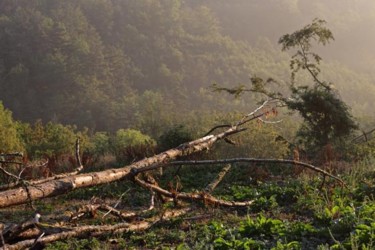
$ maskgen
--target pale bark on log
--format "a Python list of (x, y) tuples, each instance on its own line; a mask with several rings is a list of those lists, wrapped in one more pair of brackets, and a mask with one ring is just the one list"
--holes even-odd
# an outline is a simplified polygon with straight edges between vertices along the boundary
[[(119, 223), (115, 225), (89, 226), (82, 226), (73, 228), (72, 230), (58, 233), (42, 237), (37, 243), (43, 245), (59, 240), (63, 240), (75, 237), (81, 238), (98, 237), (109, 233), (113, 234), (118, 233), (122, 233), (132, 231), (142, 231), (147, 229), (156, 223), (155, 222), (164, 220), (180, 216), (187, 213), (191, 209), (187, 208), (177, 210), (169, 211), (165, 212), (162, 218), (157, 218), (153, 221), (143, 221), (136, 224), (123, 223)], [(36, 243), (34, 238), (30, 240), (21, 241), (11, 245), (5, 245), (7, 250), (15, 250), (24, 249), (32, 246)]]
[(234, 126), (229, 129), (217, 135), (210, 135), (181, 145), (173, 149), (168, 150), (152, 157), (147, 158), (122, 168), (114, 169), (91, 173), (75, 175), (38, 184), (28, 186), (29, 193), (25, 188), (21, 187), (0, 192), (0, 208), (27, 203), (31, 200), (37, 200), (64, 194), (76, 189), (81, 188), (89, 187), (101, 184), (109, 183), (123, 179), (137, 173), (155, 169), (179, 156), (189, 155), (193, 153), (209, 149), (215, 142), (233, 134), (243, 131), (243, 128), (239, 128), (238, 126)]

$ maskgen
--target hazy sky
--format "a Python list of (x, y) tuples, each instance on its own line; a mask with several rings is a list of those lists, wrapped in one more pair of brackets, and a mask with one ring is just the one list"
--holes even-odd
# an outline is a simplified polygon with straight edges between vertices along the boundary
[(367, 72), (375, 70), (375, 51), (374, 47), (375, 41), (375, 0), (369, 0), (268, 0), (264, 1), (258, 0), (238, 0), (228, 1), (212, 0), (207, 3), (218, 16), (222, 23), (224, 32), (225, 32), (237, 38), (249, 40), (253, 42), (260, 36), (266, 36), (276, 45), (279, 37), (286, 33), (290, 33), (300, 28), (309, 23), (315, 18), (323, 19), (328, 22), (327, 26), (331, 29), (336, 40), (322, 51), (327, 59), (332, 59), (339, 60), (357, 69), (366, 70)]

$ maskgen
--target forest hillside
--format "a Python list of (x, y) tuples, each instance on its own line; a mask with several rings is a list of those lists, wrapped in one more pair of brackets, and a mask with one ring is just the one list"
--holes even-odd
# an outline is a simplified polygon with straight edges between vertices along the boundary
[[(281, 50), (276, 42), (281, 36), (311, 22), (315, 17), (326, 20), (336, 39), (328, 46), (315, 48), (323, 57), (324, 78), (333, 83), (340, 92), (341, 96), (352, 108), (356, 117), (373, 116), (372, 102), (375, 96), (373, 68), (374, 62), (373, 52), (374, 4), (370, 1), (280, 1), (276, 4), (266, 1), (179, 1), (149, 1), (83, 0), (49, 1), (5, 0), (0, 2), (0, 89), (0, 97), (5, 107), (12, 111), (16, 119), (33, 123), (39, 119), (45, 122), (51, 121), (87, 127), (96, 131), (115, 131), (120, 128), (132, 127), (142, 129), (147, 133), (157, 136), (152, 128), (145, 128), (146, 119), (158, 114), (153, 123), (161, 126), (171, 123), (170, 119), (184, 120), (178, 114), (188, 114), (195, 110), (224, 112), (247, 109), (249, 103), (254, 104), (254, 98), (249, 98), (245, 101), (234, 101), (229, 97), (212, 94), (209, 87), (214, 83), (226, 86), (249, 84), (251, 76), (270, 77), (281, 82), (289, 81), (289, 55)], [(147, 108), (151, 102), (153, 109)]]

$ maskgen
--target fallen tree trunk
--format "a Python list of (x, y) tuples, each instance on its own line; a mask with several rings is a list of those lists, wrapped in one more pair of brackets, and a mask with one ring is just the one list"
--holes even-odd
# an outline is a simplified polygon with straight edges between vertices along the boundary
[(73, 190), (112, 182), (120, 180), (135, 174), (157, 168), (178, 157), (188, 155), (208, 149), (216, 142), (228, 136), (246, 130), (243, 128), (239, 128), (243, 123), (232, 127), (223, 132), (216, 135), (210, 135), (181, 145), (173, 149), (168, 150), (152, 157), (147, 158), (122, 168), (115, 169), (111, 169), (103, 171), (84, 174), (80, 174), (55, 180), (51, 180), (43, 183), (16, 188), (0, 192), (0, 208), (27, 203), (31, 201), (65, 194)]
[(32, 239), (21, 241), (14, 244), (8, 245), (2, 247), (9, 250), (23, 249), (35, 246), (38, 244), (43, 246), (43, 245), (59, 240), (63, 240), (68, 239), (73, 237), (82, 238), (99, 237), (107, 234), (122, 233), (132, 231), (142, 231), (147, 229), (159, 221), (166, 220), (184, 215), (191, 209), (187, 208), (183, 208), (178, 210), (166, 211), (162, 218), (158, 217), (151, 221), (144, 221), (134, 224), (130, 224), (126, 222), (113, 225), (87, 226), (83, 226), (75, 227), (70, 230), (52, 234), (42, 237), (36, 240)]

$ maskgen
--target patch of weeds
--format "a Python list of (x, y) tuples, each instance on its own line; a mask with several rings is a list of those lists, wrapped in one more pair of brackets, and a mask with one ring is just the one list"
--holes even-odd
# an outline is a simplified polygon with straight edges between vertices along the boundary
[(70, 239), (64, 242), (62, 241), (58, 241), (45, 245), (47, 246), (43, 249), (50, 250), (68, 250), (73, 249), (80, 250), (87, 249), (98, 250), (103, 249), (101, 243), (98, 239), (94, 238), (89, 238), (91, 239), (80, 239), (82, 240), (76, 239)]
[(287, 228), (286, 238), (289, 240), (300, 240), (304, 237), (308, 237), (316, 235), (317, 231), (318, 230), (309, 223), (305, 223), (297, 221), (298, 222), (290, 223), (289, 224)]
[(264, 237), (272, 237), (276, 235), (279, 236), (284, 236), (285, 234), (285, 227), (284, 223), (280, 220), (276, 219), (268, 218), (261, 214), (256, 218), (254, 219), (248, 218), (242, 223), (241, 224), (239, 228), (239, 233), (244, 236), (251, 237), (251, 236)]
[(375, 247), (375, 221), (374, 217), (369, 218), (367, 218), (369, 217), (363, 218), (362, 222), (356, 225), (354, 229), (350, 234), (343, 242), (344, 243), (337, 243), (333, 245), (333, 249), (339, 249), (339, 247), (343, 247), (347, 249), (374, 249)]
[(43, 202), (41, 201), (37, 201), (39, 202), (35, 202), (35, 207), (36, 205), (37, 211), (38, 211), (44, 214), (46, 213), (50, 213), (54, 211), (56, 210), (54, 209), (56, 209), (54, 204), (50, 203)]
[(214, 248), (217, 249), (223, 250), (236, 249), (259, 249), (259, 250), (264, 248), (264, 244), (258, 241), (251, 239), (246, 238), (240, 239), (236, 239), (234, 235), (229, 239), (219, 238), (214, 241)]
[(266, 211), (271, 210), (275, 211), (278, 206), (275, 196), (272, 196), (268, 198), (263, 196), (258, 198), (257, 198), (252, 205), (250, 209), (250, 211), (255, 212)]
[(276, 246), (271, 248), (271, 250), (301, 250), (302, 248), (302, 244), (300, 242), (294, 241), (286, 243), (282, 243), (281, 241), (277, 241)]

